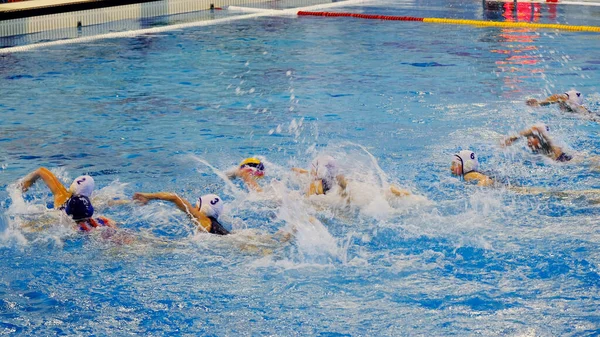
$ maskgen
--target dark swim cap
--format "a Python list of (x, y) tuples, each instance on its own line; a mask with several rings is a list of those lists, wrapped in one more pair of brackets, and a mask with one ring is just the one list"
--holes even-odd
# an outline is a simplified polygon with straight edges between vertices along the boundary
[(93, 217), (94, 209), (88, 197), (81, 195), (73, 195), (67, 202), (65, 212), (70, 216), (76, 221), (84, 220)]

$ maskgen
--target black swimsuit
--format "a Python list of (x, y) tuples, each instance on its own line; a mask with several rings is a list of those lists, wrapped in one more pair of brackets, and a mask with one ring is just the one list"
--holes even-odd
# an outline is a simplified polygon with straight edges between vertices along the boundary
[(212, 217), (208, 217), (211, 221), (211, 228), (209, 232), (209, 233), (213, 234), (222, 235), (227, 235), (231, 233), (225, 229), (216, 219)]
[(330, 190), (332, 187), (329, 181), (325, 179), (321, 179), (323, 194), (327, 194), (325, 193)]
[(558, 156), (555, 160), (559, 162), (565, 162), (570, 161), (573, 157), (563, 152), (560, 156)]

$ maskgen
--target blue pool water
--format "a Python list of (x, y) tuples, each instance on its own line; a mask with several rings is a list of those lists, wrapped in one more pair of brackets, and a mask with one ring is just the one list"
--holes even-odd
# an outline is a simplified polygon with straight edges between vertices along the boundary
[[(528, 153), (521, 142), (506, 150), (498, 145), (503, 136), (540, 121), (548, 124), (557, 143), (585, 158), (599, 155), (598, 123), (559, 112), (558, 107), (530, 108), (523, 101), (575, 88), (584, 93), (588, 109), (600, 113), (598, 33), (480, 27), (316, 17), (266, 17), (220, 25), (199, 27), (141, 36), (62, 45), (0, 55), (0, 208), (0, 333), (11, 335), (64, 335), (365, 336), (441, 335), (590, 336), (600, 335), (600, 230), (597, 194), (543, 194), (521, 195), (502, 189), (469, 187), (449, 174), (452, 153), (467, 147), (479, 153), (482, 170), (494, 173), (512, 184), (547, 188), (553, 191), (599, 189), (599, 174), (593, 163), (558, 165)], [(122, 235), (136, 238), (134, 243), (122, 245), (102, 229), (87, 235), (72, 230), (67, 219), (51, 209), (52, 195), (40, 181), (24, 195), (15, 188), (19, 179), (41, 165), (50, 168), (67, 185), (76, 175), (91, 174), (96, 181), (96, 212), (118, 220)], [(226, 238), (195, 233), (186, 216), (168, 204), (108, 206), (110, 199), (129, 198), (135, 192), (173, 191), (192, 201), (204, 193), (218, 193), (227, 203), (221, 222), (237, 233)], [(432, 0), (425, 2), (393, 1), (334, 10), (374, 14), (507, 20), (518, 11), (483, 7), (481, 2)], [(334, 155), (350, 183), (351, 204), (334, 196), (304, 198), (305, 181), (290, 172), (291, 167), (306, 167), (319, 152)], [(266, 193), (250, 193), (238, 182), (224, 182), (221, 174), (249, 155), (264, 158), (269, 173), (261, 183)], [(542, 5), (535, 11), (538, 22), (600, 25), (596, 7)], [(408, 188), (417, 196), (396, 200), (384, 191), (390, 183)], [(271, 241), (269, 235), (296, 227), (295, 239), (285, 245)]]

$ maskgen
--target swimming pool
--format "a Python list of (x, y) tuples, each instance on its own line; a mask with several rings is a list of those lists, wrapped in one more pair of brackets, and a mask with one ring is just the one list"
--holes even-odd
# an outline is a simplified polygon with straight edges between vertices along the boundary
[[(588, 108), (600, 112), (598, 33), (495, 28), (319, 17), (266, 17), (220, 25), (183, 29), (151, 35), (70, 44), (0, 55), (1, 206), (3, 211), (0, 239), (0, 325), (2, 333), (26, 335), (123, 335), (127, 334), (244, 336), (265, 335), (365, 336), (434, 335), (588, 336), (600, 333), (599, 210), (591, 196), (529, 195), (470, 187), (448, 174), (451, 154), (464, 147), (478, 152), (483, 170), (493, 171), (515, 184), (546, 187), (554, 190), (599, 188), (598, 173), (589, 166), (552, 164), (528, 153), (521, 144), (506, 150), (497, 145), (502, 136), (539, 121), (547, 122), (557, 140), (571, 150), (598, 156), (598, 124), (560, 113), (556, 107), (533, 109), (523, 104), (527, 97), (541, 97), (575, 87), (586, 95)], [(18, 179), (41, 165), (50, 168), (66, 182), (83, 173), (95, 176), (98, 213), (114, 218), (137, 242), (125, 246), (103, 239), (102, 230), (87, 236), (71, 230), (55, 212), (45, 210), (53, 198), (40, 182), (23, 196), (13, 188)], [(239, 233), (225, 238), (194, 233), (186, 217), (167, 204), (107, 207), (107, 199), (130, 197), (135, 191), (174, 191), (191, 200), (204, 193), (219, 193), (227, 203), (223, 223)], [(292, 166), (305, 167), (318, 152), (336, 155), (346, 176), (354, 182), (355, 203), (348, 207), (334, 197), (304, 199), (301, 180), (289, 171)], [(483, 9), (481, 2), (430, 0), (426, 2), (393, 1), (335, 10), (376, 14), (479, 19), (508, 16), (504, 9)], [(261, 183), (269, 194), (248, 193), (239, 183), (227, 184), (217, 175), (252, 154), (265, 159), (269, 175)], [(595, 9), (543, 5), (538, 12), (540, 22), (599, 25)], [(281, 246), (262, 241), (258, 236), (293, 226), (299, 231), (291, 243)], [(399, 184), (426, 198), (391, 199), (382, 190), (386, 183)], [(40, 230), (20, 226), (44, 223)], [(307, 221), (312, 214), (323, 226)]]

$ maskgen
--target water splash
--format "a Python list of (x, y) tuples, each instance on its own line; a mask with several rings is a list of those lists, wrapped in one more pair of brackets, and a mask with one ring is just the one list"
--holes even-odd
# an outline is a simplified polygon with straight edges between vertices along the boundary
[(194, 155), (190, 155), (189, 157), (195, 161), (204, 165), (208, 167), (220, 178), (221, 178), (226, 185), (230, 190), (232, 194), (236, 196), (242, 194), (242, 192), (228, 177), (226, 173), (218, 169), (213, 166), (207, 161), (201, 158)]

